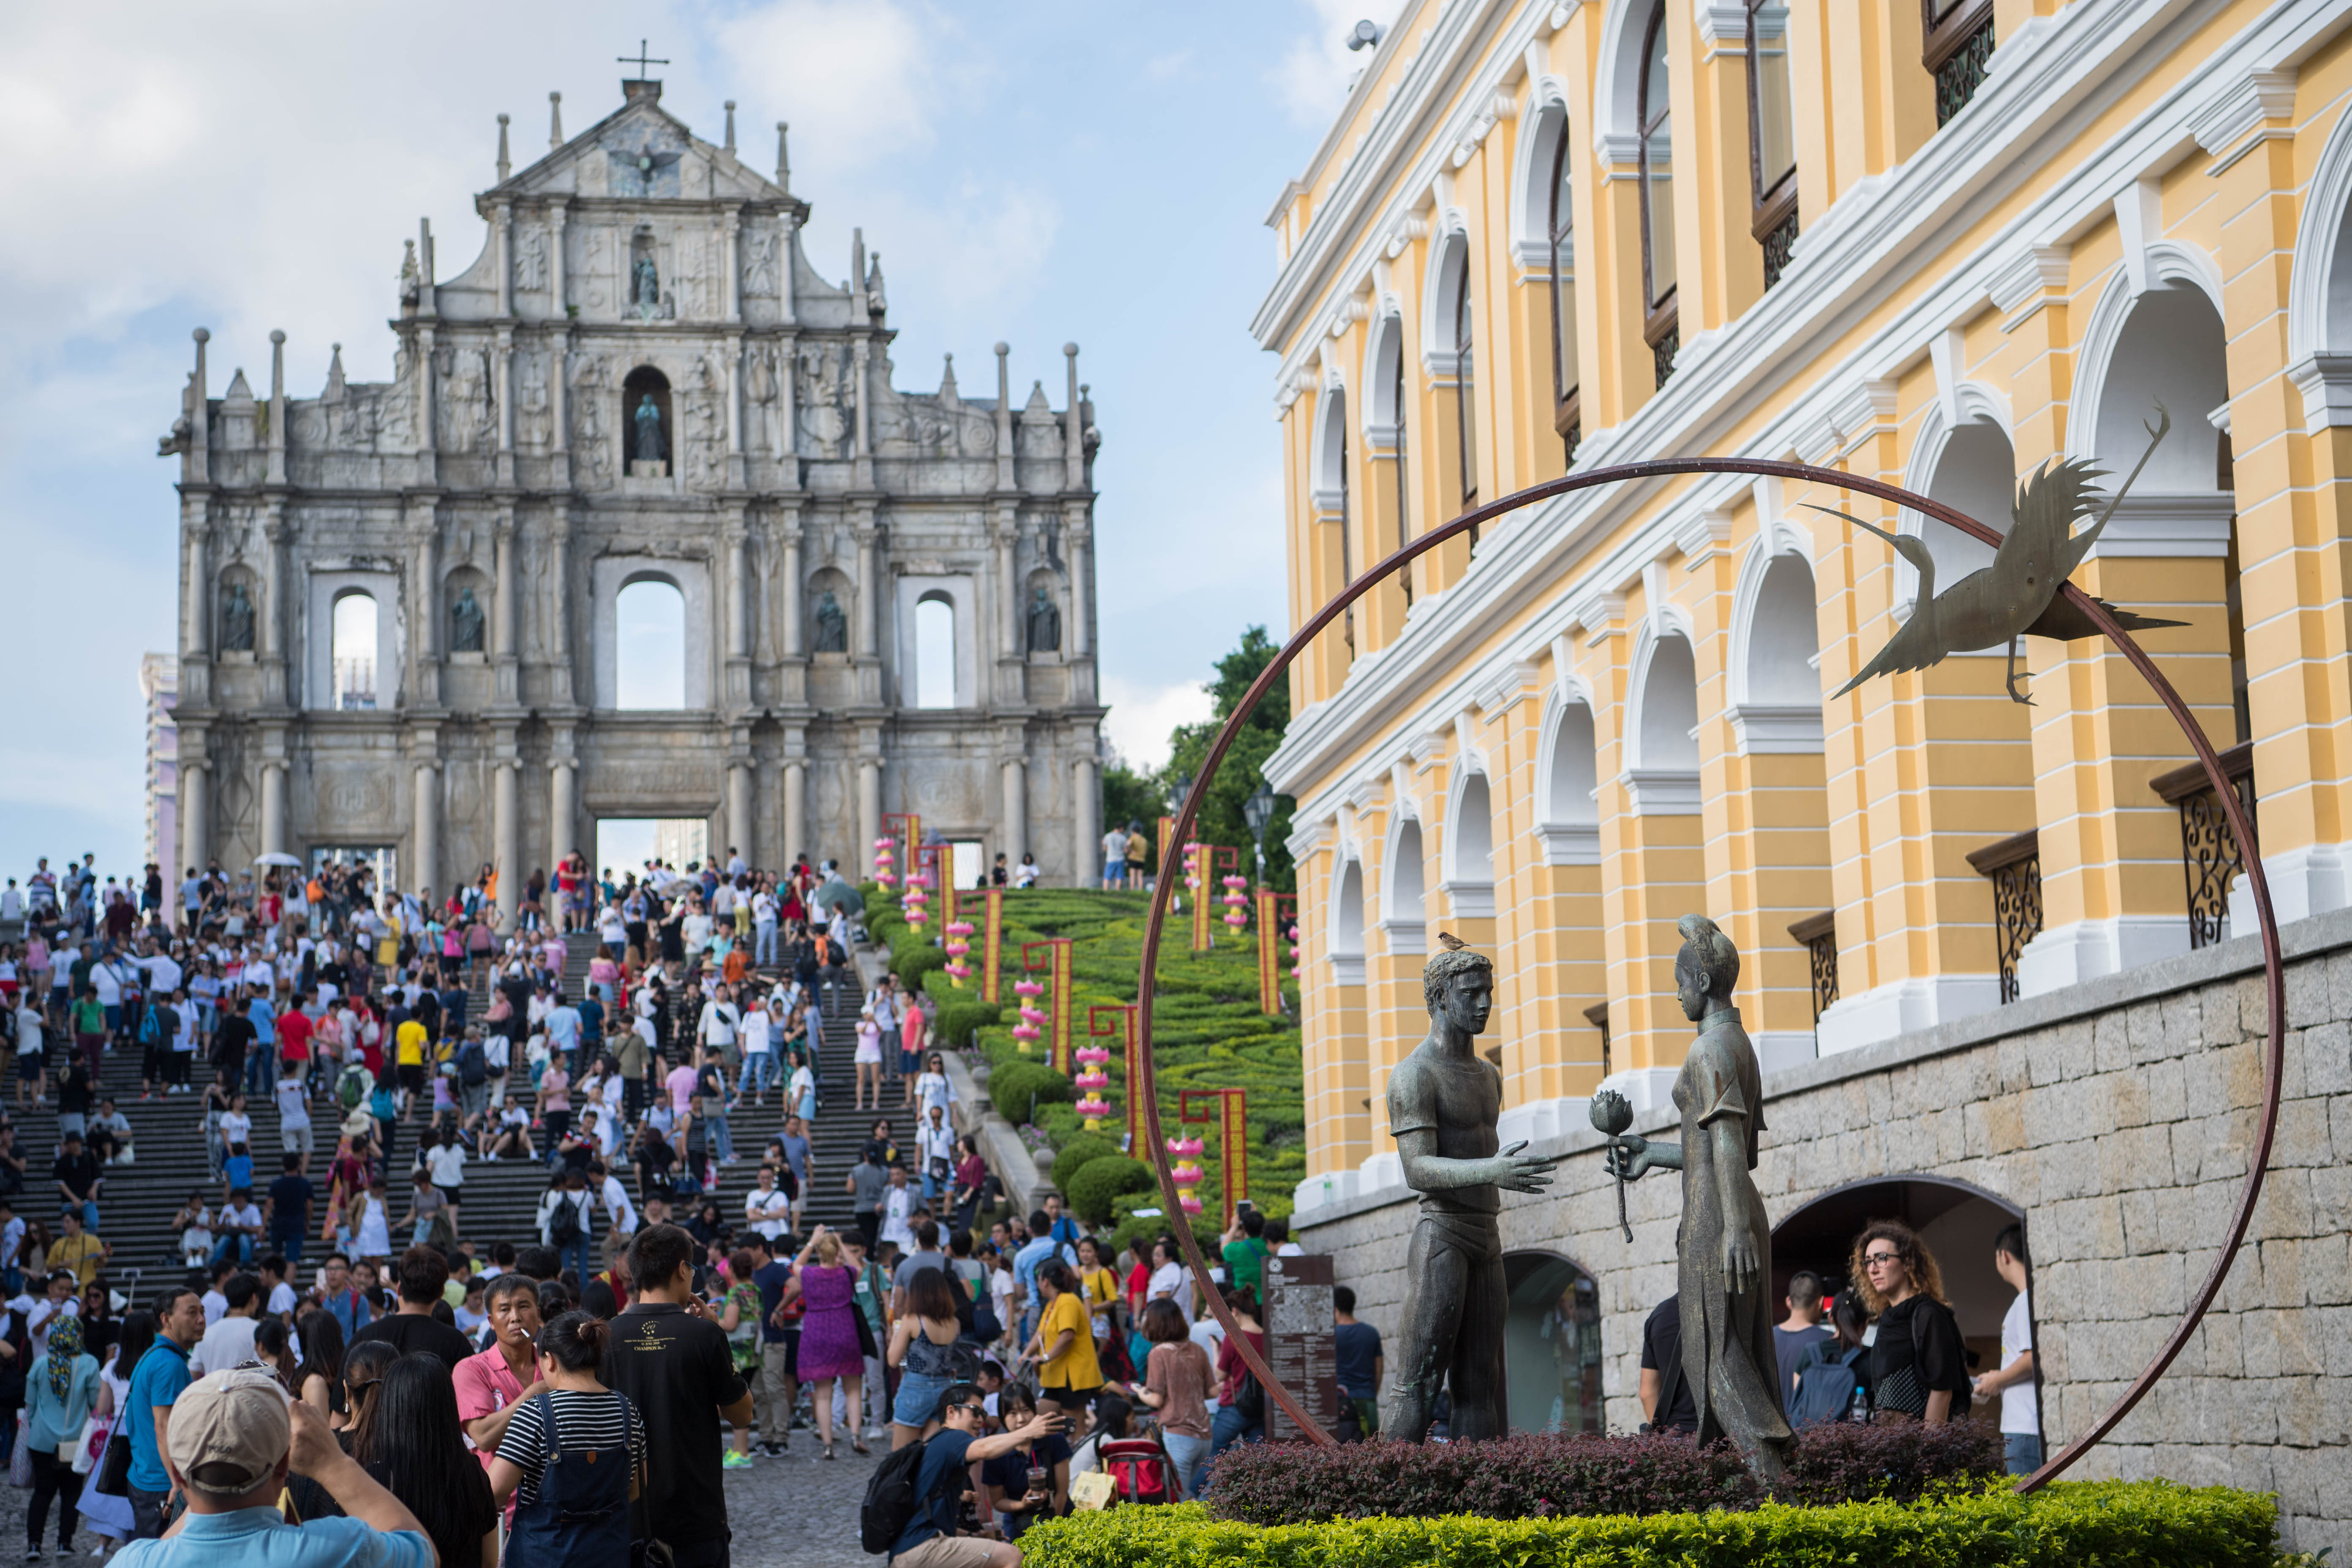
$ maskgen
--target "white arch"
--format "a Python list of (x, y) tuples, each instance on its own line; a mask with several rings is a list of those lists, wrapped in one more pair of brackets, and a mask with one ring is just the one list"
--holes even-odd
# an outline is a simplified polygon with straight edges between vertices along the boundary
[(665, 583), (677, 590), (685, 600), (684, 710), (708, 710), (713, 699), (711, 595), (708, 563), (701, 560), (616, 554), (597, 557), (591, 567), (591, 637), (595, 708), (606, 710), (619, 709), (620, 676), (618, 597), (625, 587), (646, 581)]
[(2297, 260), (2289, 280), (2288, 358), (2293, 364), (2316, 354), (2352, 353), (2352, 112), (2341, 113), (2321, 153), (2305, 193), (2294, 252)]
[(1340, 506), (1340, 498), (1347, 486), (1343, 468), (1346, 447), (1347, 392), (1339, 374), (1335, 369), (1327, 378), (1320, 394), (1320, 403), (1314, 424), (1314, 449), (1310, 461), (1313, 502), (1319, 510), (1337, 511)]
[(1392, 297), (1384, 296), (1373, 330), (1367, 334), (1360, 385), (1363, 390), (1357, 404), (1367, 450), (1392, 450), (1401, 414), (1394, 393), (1398, 363), (1404, 353), (1406, 337), (1402, 310)]
[(1437, 243), (1431, 245), (1423, 298), (1428, 303), (1421, 321), (1422, 353), (1424, 373), (1432, 378), (1451, 378), (1456, 372), (1453, 331), (1456, 303), (1464, 288), (1473, 281), (1471, 240), (1466, 223), (1459, 210), (1448, 208)]
[(1810, 662), (1818, 655), (1817, 596), (1811, 563), (1796, 552), (1771, 552), (1759, 538), (1745, 555), (1735, 590), (1727, 687), (1733, 705), (1784, 706), (1820, 702), (1818, 676)]
[[(1421, 826), (1416, 817), (1399, 813), (1387, 838), (1381, 890), (1381, 928), (1388, 932), (1391, 952), (1419, 952), (1426, 918), (1426, 878)], [(1416, 944), (1410, 947), (1400, 945), (1406, 941)]]
[(379, 670), (377, 663), (382, 608), (374, 594), (364, 587), (353, 585), (336, 592), (332, 600), (330, 651), (331, 679), (329, 694), (330, 706), (337, 710), (373, 710), (379, 706), (379, 679), (391, 672)]
[(1645, 624), (1638, 645), (1625, 707), (1629, 717), (1625, 744), (1628, 773), (1696, 773), (1698, 763), (1697, 743), (1691, 732), (1697, 726), (1695, 647), (1687, 626), (1660, 616)]
[(1559, 138), (1570, 133), (1565, 96), (1556, 78), (1541, 78), (1523, 114), (1529, 122), (1529, 132), (1517, 138), (1510, 186), (1512, 207), (1509, 230), (1518, 262), (1525, 268), (1549, 270), (1549, 206), (1553, 154)]
[(1593, 715), (1588, 696), (1564, 699), (1556, 691), (1548, 700), (1542, 724), (1537, 774), (1538, 791), (1536, 832), (1545, 865), (1599, 865), (1597, 748)]
[(1441, 885), (1453, 913), (1463, 918), (1490, 917), (1495, 913), (1493, 849), (1494, 837), (1492, 794), (1484, 770), (1465, 764), (1457, 766), (1449, 795), (1447, 826), (1441, 850)]
[(935, 588), (919, 595), (914, 607), (914, 706), (919, 709), (946, 709), (957, 707), (960, 681), (957, 613), (952, 596)]
[(1341, 862), (1335, 876), (1331, 907), (1334, 912), (1326, 951), (1332, 959), (1354, 958), (1359, 961), (1358, 980), (1360, 984), (1360, 961), (1364, 952), (1365, 909), (1361, 861), (1351, 856)]
[[(2003, 534), (2011, 523), (2017, 478), (2007, 403), (1977, 382), (1963, 382), (1953, 389), (1951, 399), (1961, 414), (1958, 426), (1947, 424), (1939, 403), (1927, 407), (1911, 448), (1903, 480), (1905, 487), (1956, 507)], [(1898, 532), (1922, 538), (1937, 563), (1939, 587), (1990, 563), (1992, 550), (1942, 523), (1906, 507), (1898, 512)], [(1907, 619), (1917, 595), (1917, 571), (1899, 556), (1895, 558), (1895, 607), (1897, 619)]]
[(614, 597), (616, 661), (613, 707), (624, 710), (677, 710), (688, 707), (688, 620), (686, 596), (678, 583), (667, 573), (644, 570), (623, 581)]
[[(2146, 247), (2147, 289), (2136, 294), (2126, 270), (2119, 264), (2110, 273), (2086, 323), (2076, 363), (2074, 395), (2068, 420), (2068, 446), (2071, 456), (2098, 457), (2114, 468), (2116, 454), (2101, 450), (2102, 402), (2112, 381), (2131, 320), (2143, 302), (2165, 290), (2165, 286), (2186, 287), (2202, 294), (2216, 321), (2226, 321), (2220, 269), (2203, 249), (2168, 239)], [(2210, 490), (2214, 448), (2203, 442), (2204, 481), (2191, 486), (2172, 483), (2162, 476), (2170, 473), (2186, 477), (2197, 459), (2183, 438), (2194, 430), (2212, 431), (2205, 419), (2214, 405), (2192, 408), (2171, 406), (2174, 432), (2151, 460), (2141, 487), (2150, 491)], [(2143, 438), (2135, 444), (2114, 482), (2137, 460)], [(2221, 400), (2229, 397), (2225, 374)]]
[(1641, 55), (1646, 24), (1660, 0), (1610, 0), (1599, 46), (1593, 104), (1596, 136), (1602, 142), (1598, 151), (1618, 162), (1632, 163), (1635, 157), (1639, 85), (1643, 62)]

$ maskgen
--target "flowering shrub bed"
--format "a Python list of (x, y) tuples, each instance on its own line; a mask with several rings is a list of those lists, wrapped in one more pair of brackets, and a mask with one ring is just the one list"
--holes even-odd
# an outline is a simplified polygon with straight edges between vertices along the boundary
[(2023, 1499), (2000, 1485), (1971, 1495), (1951, 1491), (1910, 1505), (1885, 1500), (1812, 1508), (1769, 1502), (1751, 1509), (1537, 1519), (1370, 1518), (1269, 1527), (1212, 1519), (1202, 1505), (1118, 1508), (1042, 1522), (1021, 1538), (1024, 1568), (1649, 1568), (1678, 1563), (1715, 1568), (2273, 1568), (2276, 1501), (2265, 1494), (2145, 1481), (2060, 1483)]

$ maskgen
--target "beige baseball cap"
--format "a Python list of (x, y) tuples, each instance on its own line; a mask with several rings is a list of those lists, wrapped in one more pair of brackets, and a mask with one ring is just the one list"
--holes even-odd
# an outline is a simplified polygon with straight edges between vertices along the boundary
[(174, 1466), (191, 1487), (213, 1495), (234, 1496), (253, 1489), (288, 1453), (290, 1444), (290, 1400), (274, 1376), (260, 1369), (237, 1369), (209, 1373), (187, 1386), (173, 1404), (167, 1445)]

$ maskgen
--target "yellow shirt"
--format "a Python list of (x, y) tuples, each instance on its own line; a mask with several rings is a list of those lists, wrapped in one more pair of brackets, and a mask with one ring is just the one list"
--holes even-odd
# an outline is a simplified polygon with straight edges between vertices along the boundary
[(106, 1251), (106, 1244), (99, 1237), (85, 1232), (78, 1236), (59, 1238), (52, 1243), (46, 1258), (46, 1267), (52, 1269), (65, 1268), (73, 1269), (82, 1289), (86, 1289), (94, 1280)]
[(1099, 1386), (1103, 1380), (1096, 1354), (1089, 1313), (1079, 1293), (1066, 1292), (1056, 1297), (1045, 1311), (1039, 1332), (1043, 1344), (1050, 1348), (1065, 1330), (1073, 1333), (1071, 1344), (1065, 1352), (1044, 1361), (1039, 1376), (1042, 1387), (1085, 1389)]
[(423, 1066), (428, 1033), (422, 1024), (412, 1018), (402, 1023), (396, 1032), (396, 1066)]
[(1079, 1279), (1081, 1289), (1094, 1321), (1100, 1323), (1104, 1316), (1094, 1310), (1117, 1300), (1118, 1293), (1117, 1277), (1109, 1268), (1102, 1268), (1089, 1272), (1081, 1272)]

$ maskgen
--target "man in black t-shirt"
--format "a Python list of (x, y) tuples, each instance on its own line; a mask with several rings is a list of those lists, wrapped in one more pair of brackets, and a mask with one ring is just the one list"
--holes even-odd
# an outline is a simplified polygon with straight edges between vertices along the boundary
[(397, 1313), (374, 1318), (353, 1335), (352, 1342), (382, 1339), (403, 1354), (424, 1352), (433, 1354), (453, 1372), (458, 1363), (476, 1353), (477, 1347), (453, 1325), (442, 1322), (432, 1315), (435, 1305), (441, 1302), (450, 1271), (442, 1255), (428, 1247), (412, 1247), (400, 1257), (397, 1267), (399, 1299)]
[(653, 1534), (670, 1546), (677, 1568), (728, 1568), (730, 1534), (722, 1479), (721, 1420), (747, 1430), (752, 1413), (751, 1393), (734, 1368), (729, 1341), (704, 1302), (692, 1294), (694, 1240), (677, 1226), (647, 1224), (633, 1237), (627, 1257), (634, 1294), (629, 1308), (614, 1319), (603, 1372), (606, 1384), (627, 1396), (646, 1421), (652, 1470), (636, 1505), (636, 1535)]
[(257, 1030), (247, 1016), (250, 999), (240, 995), (228, 1001), (229, 1012), (215, 1027), (212, 1057), (222, 1087), (234, 1093), (242, 1078), (246, 1057), (257, 1038)]
[(273, 1247), (292, 1264), (299, 1265), (310, 1222), (310, 1208), (316, 1187), (300, 1173), (301, 1155), (289, 1152), (283, 1157), (283, 1174), (272, 1182), (268, 1191), (270, 1201), (270, 1234)]
[[(1639, 1377), (1639, 1395), (1650, 1429), (1696, 1434), (1698, 1423), (1695, 1394), (1682, 1371), (1682, 1339), (1678, 1295), (1668, 1295), (1654, 1310), (1644, 1324)], [(1664, 1390), (1670, 1386), (1674, 1392), (1663, 1417), (1657, 1409)]]

